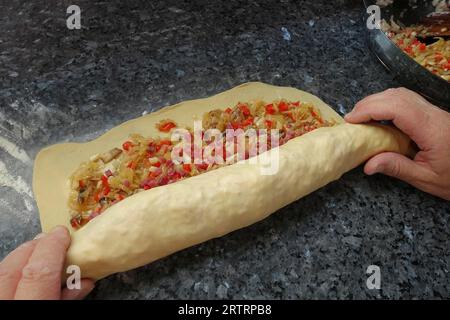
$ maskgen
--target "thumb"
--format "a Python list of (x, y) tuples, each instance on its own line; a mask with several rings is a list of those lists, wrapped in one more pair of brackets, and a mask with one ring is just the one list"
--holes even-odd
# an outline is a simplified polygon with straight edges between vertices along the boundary
[(386, 152), (377, 155), (371, 158), (366, 164), (364, 168), (364, 172), (369, 175), (372, 175), (376, 173), (381, 173), (393, 177), (397, 178), (406, 182), (413, 185), (417, 185), (422, 180), (421, 177), (425, 176), (424, 168), (416, 163), (412, 160), (400, 154), (392, 152)]

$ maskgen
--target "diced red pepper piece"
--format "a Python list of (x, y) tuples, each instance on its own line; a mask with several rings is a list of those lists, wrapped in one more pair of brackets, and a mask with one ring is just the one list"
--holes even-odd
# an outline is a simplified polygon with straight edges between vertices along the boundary
[(242, 124), (243, 127), (249, 126), (249, 125), (253, 124), (253, 119), (254, 118), (250, 117), (246, 119)]
[(190, 173), (192, 168), (191, 169), (191, 165), (189, 164), (183, 164), (183, 170), (188, 173)]
[(79, 180), (79, 188), (81, 189), (85, 187), (85, 185), (83, 181), (81, 180)]
[(297, 107), (300, 106), (300, 101), (295, 101), (297, 102), (292, 102), (291, 104)]
[(169, 140), (161, 140), (160, 143), (160, 145), (172, 145), (172, 142)]
[(232, 122), (231, 125), (234, 130), (236, 130), (240, 128), (241, 128), (241, 124), (237, 122)]
[(208, 168), (208, 164), (206, 163), (203, 163), (199, 164), (195, 164), (196, 168), (200, 170), (206, 170)]
[(280, 101), (278, 105), (278, 108), (280, 112), (283, 112), (288, 110), (289, 109), (287, 104), (283, 101)]
[(102, 184), (104, 187), (109, 186), (108, 177), (104, 175), (103, 174), (101, 178)]
[(419, 50), (421, 51), (425, 51), (426, 49), (426, 45), (423, 43), (422, 42), (419, 46)]
[(224, 112), (230, 114), (232, 111), (232, 109), (228, 107), (229, 108), (226, 108)]
[(247, 116), (251, 115), (251, 113), (249, 109), (246, 105), (242, 104), (240, 105), (239, 106), (240, 110), (242, 111), (243, 115), (247, 117)]
[(169, 132), (171, 129), (176, 127), (176, 124), (170, 121), (169, 121), (161, 123), (158, 127), (158, 130), (162, 132)]
[(265, 124), (268, 129), (271, 129), (273, 125), (273, 121), (271, 120), (265, 120)]
[(274, 108), (273, 104), (269, 104), (265, 106), (265, 110), (267, 114), (274, 114), (276, 112)]
[(159, 162), (157, 162), (153, 164), (152, 165), (156, 167), (160, 167), (161, 166), (161, 162), (157, 161)]
[(77, 217), (75, 217), (70, 220), (71, 226), (75, 229), (81, 228), (80, 227), (81, 225), (80, 224)]
[(123, 143), (122, 147), (125, 151), (129, 151), (130, 148), (134, 146), (132, 142), (131, 141), (127, 141)]

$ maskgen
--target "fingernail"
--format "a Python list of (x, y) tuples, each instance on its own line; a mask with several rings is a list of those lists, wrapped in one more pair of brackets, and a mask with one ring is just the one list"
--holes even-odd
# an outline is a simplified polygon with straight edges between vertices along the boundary
[(376, 174), (374, 173), (378, 173), (383, 172), (384, 168), (384, 165), (382, 164), (378, 164), (375, 168), (373, 173)]
[(366, 166), (364, 172), (368, 175), (373, 175), (382, 171), (382, 165), (379, 164), (374, 167), (370, 166)]
[(45, 236), (47, 234), (43, 233), (40, 233), (36, 235), (33, 239), (33, 240), (37, 240)]

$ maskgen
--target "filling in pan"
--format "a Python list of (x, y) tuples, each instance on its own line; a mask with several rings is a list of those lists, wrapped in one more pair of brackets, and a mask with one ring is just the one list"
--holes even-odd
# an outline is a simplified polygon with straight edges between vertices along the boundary
[(433, 73), (441, 77), (447, 81), (450, 81), (450, 41), (440, 37), (437, 37), (435, 42), (427, 45), (426, 43), (420, 40), (422, 35), (426, 35), (427, 29), (420, 26), (414, 26), (394, 31), (387, 32), (387, 34), (401, 49), (418, 63)]
[[(69, 206), (71, 210), (71, 224), (74, 229), (78, 229), (102, 213), (108, 208), (118, 202), (136, 193), (168, 184), (212, 170), (231, 163), (227, 160), (236, 155), (238, 145), (227, 146), (228, 141), (224, 142), (223, 163), (212, 163), (207, 161), (199, 163), (192, 161), (180, 163), (175, 163), (172, 158), (172, 152), (179, 142), (172, 142), (169, 138), (153, 137), (146, 137), (136, 134), (131, 134), (128, 140), (123, 142), (120, 146), (102, 154), (95, 155), (88, 161), (81, 164), (71, 177), (71, 193), (69, 201)], [(276, 145), (281, 145), (294, 138), (321, 127), (328, 127), (336, 124), (334, 120), (328, 121), (323, 119), (319, 111), (310, 103), (295, 101), (278, 100), (268, 104), (261, 101), (246, 103), (240, 103), (224, 110), (216, 109), (204, 114), (202, 121), (203, 132), (209, 129), (217, 129), (223, 137), (229, 129), (277, 130), (279, 139)], [(156, 125), (159, 131), (165, 133), (173, 132), (179, 126), (173, 121), (167, 118)], [(185, 128), (188, 133), (194, 142), (194, 133), (192, 129)], [(267, 139), (267, 150), (272, 149), (271, 140)], [(200, 148), (203, 153), (207, 143), (202, 141)], [(250, 153), (246, 152), (244, 158), (250, 158)], [(249, 143), (246, 135), (245, 146)], [(234, 149), (234, 154), (227, 152)], [(238, 142), (233, 140), (233, 145)]]
[(436, 8), (435, 12), (429, 14), (420, 21), (420, 23), (406, 27), (396, 23), (392, 16), (389, 22), (383, 20), (381, 23), (381, 28), (394, 43), (418, 63), (426, 69), (447, 81), (450, 81), (450, 41), (448, 38), (449, 32), (450, 4), (445, 1), (433, 1), (433, 4)]

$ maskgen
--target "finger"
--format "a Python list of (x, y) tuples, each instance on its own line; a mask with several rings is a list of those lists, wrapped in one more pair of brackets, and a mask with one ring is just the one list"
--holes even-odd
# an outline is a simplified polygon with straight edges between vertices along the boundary
[[(367, 96), (359, 101), (355, 104), (355, 108), (358, 105), (367, 103), (371, 101), (379, 99), (384, 97), (387, 91), (387, 90), (380, 92)], [(353, 115), (353, 114), (355, 110), (354, 108), (353, 110), (349, 112), (346, 116)]]
[(357, 123), (368, 122), (372, 120), (380, 121), (381, 120), (392, 120), (396, 127), (408, 135), (422, 148), (427, 144), (432, 126), (430, 124), (430, 112), (434, 111), (434, 107), (420, 96), (406, 89), (400, 88), (388, 90), (379, 94), (370, 96), (357, 103), (352, 112), (346, 115), (345, 120), (351, 123)]
[[(381, 92), (370, 95), (360, 101), (355, 105), (367, 103), (371, 101), (389, 98), (393, 96), (400, 96), (406, 99), (410, 102), (415, 102), (415, 104), (419, 103), (421, 105), (431, 105), (427, 100), (417, 93), (408, 89), (400, 87), (401, 88), (391, 88)], [(432, 106), (436, 109), (437, 107)]]
[(65, 227), (59, 226), (40, 239), (27, 264), (22, 271), (22, 276), (18, 284), (15, 299), (59, 299), (61, 294), (61, 275), (67, 249), (70, 243), (70, 235)]
[(428, 174), (427, 169), (408, 158), (400, 154), (392, 152), (385, 152), (372, 157), (366, 164), (364, 168), (364, 172), (369, 175), (372, 175), (376, 173), (382, 173), (389, 176), (397, 178), (417, 187), (421, 187)]
[(0, 264), (0, 300), (6, 300), (13, 299), (15, 294), (16, 288), (22, 274), (22, 270), (27, 263), (35, 247), (38, 240), (33, 240), (23, 244), (17, 248), (8, 255), (4, 259)]
[(423, 111), (427, 104), (431, 106), (421, 97), (412, 91), (402, 88), (398, 88), (394, 89), (389, 89), (382, 92), (367, 97), (357, 103), (352, 111), (344, 117), (351, 123), (359, 122), (366, 122), (372, 120), (394, 120), (399, 111), (410, 111), (406, 113), (408, 114), (411, 112)]
[(438, 108), (427, 101), (427, 100), (417, 93), (408, 89), (400, 87), (401, 88), (391, 88), (381, 92), (368, 96), (357, 103), (355, 106), (375, 101), (376, 100), (388, 99), (392, 99), (393, 97), (400, 98), (411, 104), (413, 104), (420, 108), (431, 108), (439, 110)]
[(92, 291), (95, 286), (95, 284), (93, 280), (89, 279), (81, 279), (80, 284), (80, 289), (73, 289), (63, 288), (61, 296), (61, 300), (80, 300), (84, 298)]

